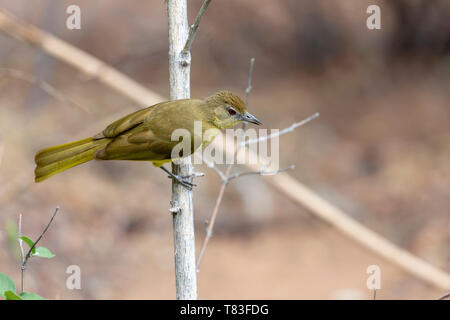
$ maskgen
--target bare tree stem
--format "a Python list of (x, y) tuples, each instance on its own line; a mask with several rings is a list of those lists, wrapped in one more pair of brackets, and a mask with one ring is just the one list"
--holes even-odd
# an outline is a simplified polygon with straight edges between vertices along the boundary
[[(174, 245), (175, 271), (176, 281), (176, 298), (183, 300), (193, 300), (197, 299), (197, 279), (195, 257), (195, 244), (193, 200), (193, 192), (182, 185), (173, 178), (172, 187), (172, 198), (171, 203), (172, 207), (169, 211), (173, 213)], [(167, 9), (168, 14), (169, 42), (169, 65), (170, 87), (170, 97), (172, 100), (181, 99), (186, 99), (190, 97), (190, 54), (189, 49), (193, 40), (193, 36), (188, 40), (187, 0), (168, 0)], [(187, 157), (180, 160), (178, 164), (172, 163), (172, 170), (174, 174), (185, 177), (189, 177), (192, 182), (194, 172), (190, 157)], [(185, 52), (187, 41), (190, 43)]]

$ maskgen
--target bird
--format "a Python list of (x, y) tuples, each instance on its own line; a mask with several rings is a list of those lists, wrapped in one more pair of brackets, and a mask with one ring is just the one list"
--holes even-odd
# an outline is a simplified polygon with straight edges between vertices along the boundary
[[(190, 132), (192, 152), (184, 154), (182, 152), (180, 157), (187, 157), (198, 149), (206, 147), (217, 135), (220, 131), (234, 126), (242, 122), (246, 122), (260, 125), (261, 121), (248, 112), (246, 105), (239, 96), (229, 91), (219, 91), (214, 94), (203, 99), (182, 99), (162, 102), (139, 110), (123, 117), (111, 123), (100, 133), (85, 139), (43, 149), (37, 152), (35, 156), (35, 182), (41, 182), (56, 174), (83, 163), (93, 160), (126, 160), (149, 161), (167, 173), (169, 177), (176, 180), (185, 187), (191, 190), (194, 185), (183, 177), (174, 174), (164, 167), (165, 163), (172, 162), (172, 149), (180, 142), (172, 140), (172, 132), (177, 129), (184, 129)], [(200, 121), (202, 126), (202, 136), (199, 143), (194, 137), (194, 121)], [(209, 129), (215, 129), (214, 134), (203, 134)]]

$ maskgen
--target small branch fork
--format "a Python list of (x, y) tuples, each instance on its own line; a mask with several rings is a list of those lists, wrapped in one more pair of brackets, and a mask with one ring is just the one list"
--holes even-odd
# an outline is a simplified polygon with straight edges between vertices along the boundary
[(32, 254), (33, 250), (45, 234), (52, 223), (55, 217), (59, 210), (59, 206), (57, 206), (49, 222), (43, 231), (34, 243), (30, 248), (26, 254), (24, 254), (23, 241), (21, 238), (22, 236), (22, 214), (19, 214), (18, 227), (18, 242), (20, 250), (21, 258), (21, 292), (23, 292), (24, 282), (23, 280), (24, 276), (24, 272), (26, 269), (26, 265), (28, 261)]
[[(217, 168), (214, 163), (203, 158), (203, 161), (218, 174), (222, 181), (218, 196), (210, 220), (207, 224), (206, 229), (206, 233), (197, 261), (197, 272), (199, 272), (199, 267), (205, 253), (207, 246), (212, 235), (214, 226), (226, 187), (230, 181), (244, 176), (255, 175), (272, 175), (295, 169), (294, 165), (275, 171), (266, 171), (264, 167), (257, 171), (248, 171), (231, 174), (233, 164), (230, 164), (224, 172)], [(236, 155), (240, 148), (244, 147), (249, 144), (256, 143), (274, 138), (292, 131), (314, 119), (320, 115), (317, 113), (299, 122), (293, 124), (287, 128), (273, 134), (267, 136), (263, 136), (257, 139), (249, 140), (243, 143), (241, 143), (236, 147), (235, 154)], [(251, 57), (248, 78), (248, 85), (245, 92), (246, 96), (245, 100), (248, 108), (249, 102), (249, 98), (252, 88), (252, 76), (254, 67), (255, 59)], [(245, 122), (243, 125), (243, 129), (245, 129)]]

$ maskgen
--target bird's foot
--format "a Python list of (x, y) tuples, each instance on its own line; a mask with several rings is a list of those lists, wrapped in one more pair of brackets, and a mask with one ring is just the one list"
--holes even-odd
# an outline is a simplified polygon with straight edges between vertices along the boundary
[(170, 176), (168, 177), (174, 179), (186, 188), (191, 191), (194, 186), (197, 186), (191, 182), (191, 178), (192, 179), (198, 176), (194, 172), (194, 174), (187, 176), (183, 176), (177, 175), (173, 173), (167, 169), (163, 166), (159, 167)]
[(185, 187), (189, 190), (191, 191), (194, 186), (196, 186), (197, 185), (193, 183), (188, 180), (193, 176), (181, 176), (173, 174), (168, 177), (176, 180), (176, 181)]

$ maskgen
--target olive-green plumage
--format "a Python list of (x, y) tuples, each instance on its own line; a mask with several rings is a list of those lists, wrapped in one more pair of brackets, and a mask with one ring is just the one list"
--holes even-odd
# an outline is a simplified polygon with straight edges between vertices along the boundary
[(188, 99), (163, 102), (132, 113), (112, 123), (102, 132), (90, 138), (44, 149), (38, 152), (35, 157), (36, 166), (35, 173), (35, 181), (40, 182), (62, 171), (94, 159), (105, 160), (143, 160), (150, 161), (156, 166), (172, 161), (171, 156), (172, 148), (180, 142), (171, 140), (172, 132), (179, 128), (188, 130), (191, 135), (192, 151), (205, 146), (212, 141), (215, 136), (202, 135), (201, 145), (194, 145), (194, 121), (202, 121), (202, 133), (209, 129), (216, 129), (220, 130), (229, 128), (242, 121), (260, 124), (259, 120), (247, 112), (245, 104), (238, 96), (226, 91), (220, 91), (210, 97), (203, 99)]

